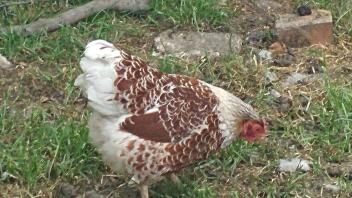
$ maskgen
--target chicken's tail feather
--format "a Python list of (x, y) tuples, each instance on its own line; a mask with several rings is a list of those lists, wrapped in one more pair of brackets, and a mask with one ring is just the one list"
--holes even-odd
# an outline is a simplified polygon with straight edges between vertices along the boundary
[(75, 81), (75, 86), (79, 86), (82, 90), (84, 94), (88, 99), (89, 105), (93, 110), (98, 112), (103, 115), (116, 116), (124, 113), (123, 106), (114, 99), (117, 92), (116, 88), (114, 86), (114, 82), (117, 77), (115, 66), (121, 59), (121, 51), (112, 44), (106, 41), (102, 40), (96, 40), (87, 44), (84, 54), (80, 62), (80, 66), (84, 73), (78, 76)]

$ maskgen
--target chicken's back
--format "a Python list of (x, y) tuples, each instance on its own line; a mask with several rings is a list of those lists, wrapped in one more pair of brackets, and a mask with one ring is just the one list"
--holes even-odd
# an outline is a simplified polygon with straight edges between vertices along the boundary
[(89, 121), (90, 138), (102, 155), (104, 160), (116, 171), (128, 173), (136, 182), (147, 182), (159, 180), (163, 174), (176, 171), (195, 162), (206, 158), (231, 142), (234, 138), (235, 122), (240, 121), (242, 113), (252, 112), (251, 108), (236, 97), (222, 89), (214, 87), (194, 78), (175, 74), (164, 74), (149, 66), (139, 58), (129, 54), (106, 41), (98, 40), (88, 44), (80, 63), (83, 73), (76, 80), (75, 85), (80, 86), (88, 100), (89, 107), (94, 111)]

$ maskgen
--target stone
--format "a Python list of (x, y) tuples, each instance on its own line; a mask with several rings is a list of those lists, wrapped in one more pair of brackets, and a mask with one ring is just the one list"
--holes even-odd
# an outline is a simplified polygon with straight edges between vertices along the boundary
[(275, 72), (274, 72), (269, 71), (265, 72), (265, 77), (266, 81), (268, 81), (270, 83), (274, 82), (278, 80), (278, 78)]
[(1, 178), (0, 178), (2, 181), (7, 180), (11, 178), (12, 179), (17, 179), (19, 178), (14, 175), (10, 173), (5, 171), (6, 172), (4, 172), (1, 174)]
[(282, 113), (286, 113), (289, 112), (292, 106), (292, 100), (289, 98), (285, 96), (281, 96), (277, 98), (276, 98), (274, 102), (275, 102), (275, 107), (278, 111)]
[(257, 0), (255, 3), (257, 7), (265, 11), (274, 11), (279, 9), (282, 8), (282, 5), (279, 3), (275, 1), (269, 0)]
[(330, 192), (335, 193), (339, 192), (340, 191), (340, 187), (336, 185), (330, 184), (324, 184), (323, 187), (324, 189)]
[(340, 165), (338, 164), (330, 164), (327, 168), (327, 174), (328, 172), (329, 176), (334, 177), (338, 177), (343, 174), (343, 171)]
[(330, 43), (333, 39), (333, 31), (332, 33), (333, 24), (331, 12), (326, 10), (313, 10), (311, 15), (303, 16), (298, 16), (293, 14), (289, 14), (279, 15), (277, 20), (275, 24), (275, 28), (277, 32), (280, 41), (284, 42), (288, 47), (292, 47), (296, 48), (313, 45), (314, 44), (321, 44)]
[(270, 97), (271, 96), (274, 98), (280, 98), (281, 96), (281, 95), (277, 90), (273, 89), (271, 89), (269, 93), (270, 93)]
[(308, 75), (303, 73), (299, 73), (295, 72), (296, 73), (293, 73), (289, 76), (287, 78), (284, 83), (284, 85), (288, 86), (292, 86), (298, 84), (298, 83), (302, 83), (306, 82), (307, 78), (310, 76)]
[(288, 97), (281, 95), (277, 90), (273, 89), (271, 89), (269, 93), (268, 101), (268, 105), (272, 106), (278, 111), (282, 113), (286, 113), (286, 112), (290, 111), (291, 108), (293, 103), (292, 104), (292, 100)]
[(322, 60), (315, 58), (311, 58), (306, 61), (306, 62), (309, 67), (308, 68), (308, 74), (314, 74), (323, 73), (324, 71), (323, 66), (324, 68), (324, 62)]
[(245, 42), (251, 45), (260, 46), (264, 47), (265, 45), (273, 39), (268, 30), (257, 30), (249, 32), (248, 32), (245, 39)]
[(5, 57), (0, 54), (0, 69), (8, 69), (12, 67), (10, 66), (13, 66), (11, 62), (8, 61), (6, 57)]
[(342, 175), (345, 175), (347, 179), (352, 180), (352, 162), (344, 162), (339, 164), (333, 163), (329, 164), (327, 168), (326, 169), (328, 174), (332, 177), (338, 177)]
[(269, 51), (274, 54), (282, 54), (288, 52), (288, 50), (285, 44), (281, 42), (277, 42), (279, 41), (272, 43), (268, 48)]
[(290, 53), (285, 53), (283, 54), (279, 54), (276, 56), (274, 61), (273, 62), (276, 66), (283, 67), (287, 67), (293, 64), (295, 60), (293, 55), (289, 54)]
[(266, 50), (261, 50), (258, 54), (260, 58), (265, 59), (263, 60), (268, 60), (272, 59), (272, 53), (270, 51)]
[(216, 33), (194, 32), (172, 32), (171, 29), (163, 32), (157, 37), (154, 40), (155, 47), (158, 53), (166, 54), (164, 53), (172, 54), (178, 57), (202, 57), (207, 55), (211, 57), (216, 57), (232, 53), (236, 53), (241, 50), (242, 40), (240, 36), (236, 34), (230, 33)]
[(306, 160), (298, 158), (293, 158), (291, 159), (280, 159), (279, 162), (279, 171), (284, 172), (294, 172), (298, 170), (307, 171), (311, 170), (310, 169), (310, 165), (309, 167), (310, 162)]

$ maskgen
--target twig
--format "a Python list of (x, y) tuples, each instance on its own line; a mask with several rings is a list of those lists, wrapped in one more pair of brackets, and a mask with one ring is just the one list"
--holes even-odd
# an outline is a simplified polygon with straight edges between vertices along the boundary
[(118, 2), (118, 0), (95, 0), (88, 3), (78, 7), (72, 9), (58, 15), (52, 18), (41, 18), (34, 22), (30, 24), (24, 25), (19, 25), (4, 29), (0, 29), (2, 33), (3, 32), (14, 31), (23, 33), (27, 35), (42, 31), (53, 31), (57, 29), (63, 25), (73, 24), (99, 11), (103, 10), (112, 6)]
[[(136, 0), (94, 0), (90, 2), (62, 13), (58, 15), (51, 18), (41, 18), (34, 22), (29, 24), (23, 25), (19, 25), (13, 26), (9, 28), (0, 28), (0, 32), (19, 32), (28, 35), (35, 34), (33, 33), (44, 31), (48, 31), (48, 32), (57, 30), (59, 28), (63, 25), (68, 25), (73, 24), (97, 12), (101, 11), (105, 9), (112, 8), (122, 9), (126, 4), (126, 2), (135, 2), (138, 7), (140, 2)], [(132, 3), (128, 3), (129, 6)]]

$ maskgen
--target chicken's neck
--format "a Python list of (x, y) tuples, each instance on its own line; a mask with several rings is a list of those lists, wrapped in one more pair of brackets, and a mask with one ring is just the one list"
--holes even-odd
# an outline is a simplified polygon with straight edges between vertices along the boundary
[(242, 128), (240, 124), (243, 120), (248, 119), (259, 119), (258, 114), (254, 111), (252, 107), (241, 100), (232, 94), (221, 88), (213, 86), (209, 84), (206, 84), (214, 93), (217, 97), (219, 101), (218, 105), (217, 110), (219, 117), (219, 129), (221, 132), (224, 139), (221, 147), (223, 148), (227, 146), (233, 142), (240, 134), (242, 130)]

